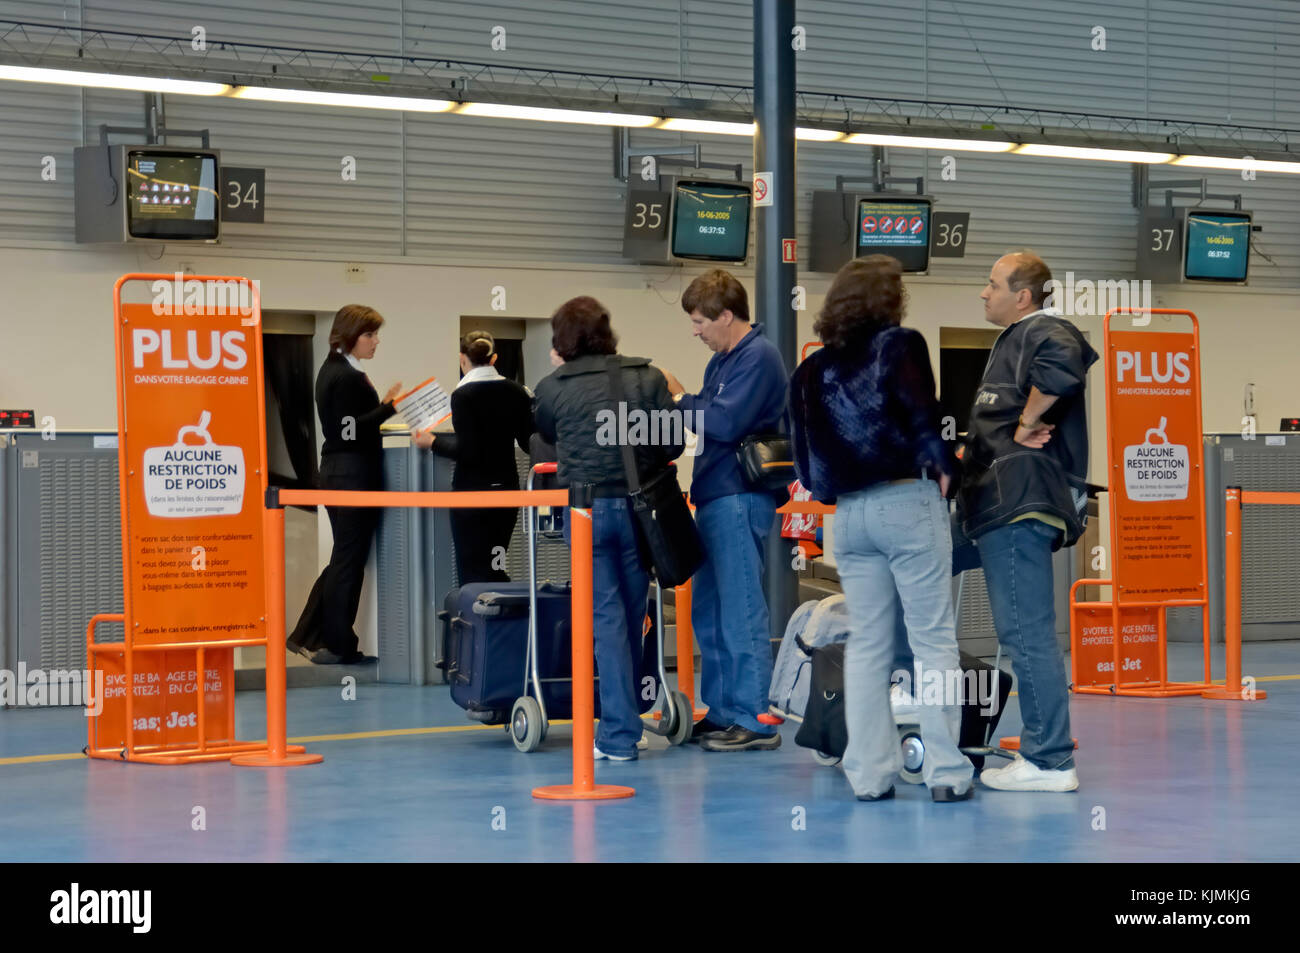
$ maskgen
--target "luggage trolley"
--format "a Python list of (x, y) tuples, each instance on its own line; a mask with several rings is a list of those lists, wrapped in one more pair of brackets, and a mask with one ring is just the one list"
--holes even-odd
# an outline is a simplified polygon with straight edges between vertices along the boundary
[[(539, 668), (538, 631), (536, 602), (537, 582), (537, 548), (541, 540), (562, 541), (562, 531), (552, 522), (550, 529), (543, 530), (540, 524), (542, 517), (537, 506), (524, 507), (528, 550), (530, 594), (528, 632), (523, 693), (513, 704), (506, 728), (516, 748), (522, 752), (535, 751), (547, 736), (549, 725), (542, 683), (571, 681), (569, 678), (542, 678)], [(690, 702), (684, 692), (669, 688), (665, 664), (662, 590), (655, 580), (656, 604), (656, 651), (658, 691), (656, 698), (662, 701), (660, 717), (646, 726), (648, 730), (667, 738), (672, 745), (679, 745), (689, 738), (693, 725)], [(531, 465), (525, 488), (532, 491), (536, 474), (556, 474), (557, 465), (553, 461)]]
[[(899, 734), (903, 766), (899, 774), (903, 781), (913, 784), (923, 784), (923, 767), (926, 749), (919, 722), (916, 717), (914, 701), (911, 705), (900, 687), (896, 685), (891, 689), (891, 704)], [(979, 758), (975, 766), (978, 773), (987, 757), (1014, 758), (1014, 754), (992, 744), (994, 723), (991, 719), (985, 729), (983, 745), (959, 748), (961, 752), (973, 760)], [(959, 629), (966, 573), (958, 574), (957, 591), (954, 606), (955, 621)], [(1002, 646), (999, 639), (993, 665), (994, 678), (998, 678), (1001, 671)], [(816, 751), (813, 756), (822, 764), (838, 764), (840, 760)], [(993, 688), (995, 696), (998, 692), (996, 683)]]

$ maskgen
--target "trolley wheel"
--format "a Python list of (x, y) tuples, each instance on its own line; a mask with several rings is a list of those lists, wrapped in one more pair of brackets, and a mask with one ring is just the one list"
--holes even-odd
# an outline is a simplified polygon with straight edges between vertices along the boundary
[(914, 784), (923, 783), (922, 766), (924, 761), (925, 749), (923, 740), (919, 732), (912, 728), (904, 729), (900, 728), (900, 742), (903, 766), (900, 772), (901, 779), (907, 783)]
[(685, 693), (680, 691), (674, 691), (672, 697), (675, 717), (672, 727), (666, 732), (670, 745), (679, 746), (688, 740), (694, 728), (694, 723), (691, 706)]
[(530, 696), (522, 696), (516, 700), (512, 709), (509, 725), (511, 739), (517, 749), (522, 752), (530, 752), (536, 750), (542, 741), (543, 731), (540, 706), (536, 700)]
[(814, 761), (820, 765), (825, 766), (834, 766), (839, 764), (842, 760), (842, 756), (835, 756), (831, 754), (817, 750), (813, 750), (812, 754)]

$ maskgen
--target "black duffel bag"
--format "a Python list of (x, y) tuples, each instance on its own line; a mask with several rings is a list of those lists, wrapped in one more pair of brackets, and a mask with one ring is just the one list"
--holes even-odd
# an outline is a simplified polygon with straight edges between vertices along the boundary
[[(698, 529), (677, 481), (676, 469), (669, 465), (642, 485), (631, 446), (623, 441), (621, 449), (629, 502), (647, 566), (662, 588), (683, 585), (705, 561), (705, 551)], [(607, 362), (611, 396), (617, 406), (625, 400), (621, 363), (616, 355)]]
[[(830, 757), (842, 757), (847, 746), (847, 728), (844, 706), (844, 642), (839, 642), (812, 649), (810, 690), (803, 721), (796, 736), (796, 743)], [(985, 685), (996, 676), (996, 706), (983, 704), (979, 698), (964, 697), (960, 710), (961, 721), (958, 745), (962, 749), (983, 747), (995, 729), (1008, 700), (1012, 684), (1012, 676), (964, 652), (958, 652), (962, 672), (990, 673), (981, 678), (977, 673), (977, 684)], [(971, 758), (977, 769), (983, 766), (983, 757), (972, 753)], [(967, 688), (967, 680), (963, 676), (962, 687)]]

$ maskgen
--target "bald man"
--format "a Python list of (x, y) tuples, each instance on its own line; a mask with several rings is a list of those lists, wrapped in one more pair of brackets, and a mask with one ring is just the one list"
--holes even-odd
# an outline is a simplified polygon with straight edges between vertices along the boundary
[(1073, 324), (1043, 308), (1052, 274), (1040, 257), (1024, 252), (1003, 256), (994, 265), (982, 296), (986, 320), (1003, 329), (993, 347), (972, 408), (962, 460), (963, 473), (953, 536), (954, 572), (982, 565), (998, 640), (1013, 660), (1023, 725), (1018, 756), (1009, 766), (983, 770), (980, 782), (998, 790), (1065, 792), (1078, 789), (1069, 720), (1067, 679), (1056, 639), (1052, 552), (1075, 542), (1083, 531), (1088, 445), (1084, 387), (1088, 369), (1099, 357)]

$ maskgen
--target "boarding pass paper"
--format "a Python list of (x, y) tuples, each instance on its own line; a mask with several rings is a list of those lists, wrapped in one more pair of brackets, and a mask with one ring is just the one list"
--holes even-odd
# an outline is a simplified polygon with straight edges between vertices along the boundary
[(421, 432), (428, 431), (447, 419), (451, 415), (449, 394), (432, 378), (395, 400), (395, 408), (411, 429)]

